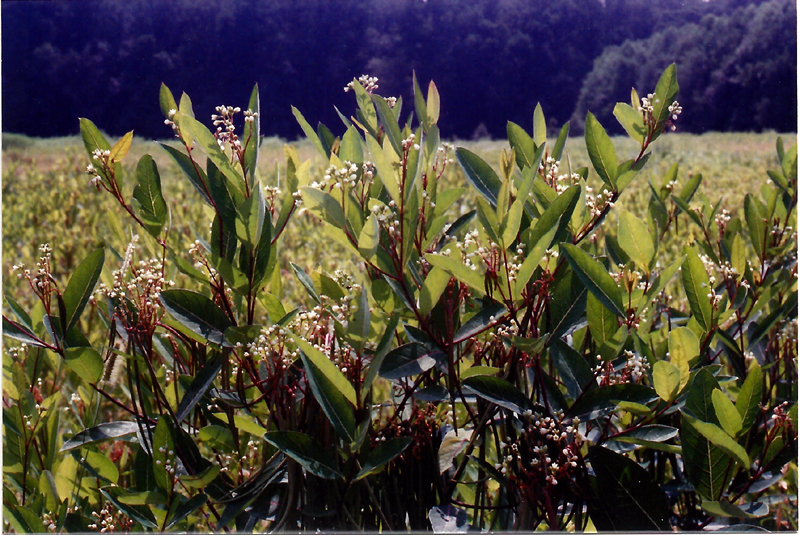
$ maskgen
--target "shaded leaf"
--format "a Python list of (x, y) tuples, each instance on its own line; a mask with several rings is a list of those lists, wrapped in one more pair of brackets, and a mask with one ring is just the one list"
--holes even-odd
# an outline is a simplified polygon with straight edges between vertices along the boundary
[(150, 155), (144, 155), (137, 164), (136, 173), (137, 183), (133, 191), (133, 197), (137, 203), (138, 209), (138, 215), (144, 224), (146, 229), (152, 236), (157, 237), (161, 232), (167, 219), (167, 206), (162, 194), (160, 176), (155, 162)]
[(479, 334), (500, 321), (507, 310), (504, 305), (496, 302), (486, 306), (470, 318), (457, 332), (454, 337), (453, 343), (459, 343)]
[(716, 415), (721, 427), (730, 436), (735, 438), (742, 429), (742, 417), (728, 397), (720, 390), (715, 389), (712, 393), (712, 402), (714, 406)]
[(93, 250), (74, 271), (63, 294), (63, 299), (66, 312), (66, 334), (77, 323), (83, 310), (88, 302), (102, 271), (104, 260), (104, 249)]
[(309, 436), (301, 433), (288, 431), (277, 431), (264, 434), (264, 439), (282, 452), (296, 461), (310, 473), (324, 479), (342, 479), (343, 476), (337, 467), (335, 459), (326, 448), (316, 440)]
[(205, 394), (212, 385), (214, 380), (223, 366), (223, 357), (222, 353), (217, 353), (213, 358), (206, 362), (198, 373), (194, 377), (191, 384), (185, 393), (175, 413), (176, 420), (181, 423), (189, 414), (194, 407)]
[(701, 435), (714, 447), (722, 451), (728, 456), (740, 464), (746, 469), (750, 467), (750, 462), (746, 451), (720, 427), (715, 424), (700, 421), (684, 413), (682, 416), (682, 425), (688, 426), (696, 431)]
[(380, 376), (389, 379), (398, 379), (418, 374), (427, 371), (443, 359), (445, 355), (441, 350), (429, 348), (427, 345), (417, 342), (413, 342), (398, 347), (389, 352), (382, 361), (379, 372)]
[(712, 307), (708, 294), (713, 292), (703, 263), (693, 249), (684, 246), (685, 259), (682, 266), (681, 273), (682, 281), (693, 316), (704, 331), (709, 332), (713, 326)]
[(110, 422), (98, 424), (98, 425), (84, 430), (78, 433), (64, 443), (58, 452), (68, 451), (91, 443), (114, 439), (132, 434), (139, 431), (139, 426), (134, 422), (121, 422)]
[(439, 447), (438, 454), (438, 459), (439, 473), (442, 474), (452, 467), (454, 459), (470, 439), (473, 433), (473, 429), (452, 429), (446, 433)]
[(490, 203), (494, 208), (497, 204), (498, 194), (501, 186), (501, 182), (494, 170), (482, 159), (478, 155), (460, 146), (456, 151), (456, 159), (467, 177), (473, 185)]
[(103, 359), (99, 352), (91, 347), (72, 347), (65, 350), (65, 359), (67, 366), (84, 380), (93, 384), (98, 382), (102, 376), (104, 367)]
[(604, 306), (619, 316), (624, 318), (626, 315), (620, 291), (616, 283), (603, 265), (594, 259), (587, 253), (575, 245), (564, 243), (560, 247), (567, 254), (567, 258), (574, 271), (585, 285), (589, 291), (593, 293)]
[(670, 531), (670, 509), (663, 490), (651, 478), (647, 471), (629, 458), (602, 447), (594, 446), (589, 449), (588, 459), (595, 473), (596, 479), (595, 495), (597, 501), (590, 502), (589, 511), (597, 529), (611, 531)]
[(370, 452), (364, 460), (361, 469), (353, 480), (357, 481), (375, 472), (401, 454), (412, 442), (412, 438), (408, 437), (402, 437), (384, 441), (377, 447)]
[(507, 381), (497, 377), (483, 375), (470, 377), (462, 381), (462, 385), (472, 390), (477, 395), (499, 406), (514, 412), (520, 414), (528, 410), (534, 410), (533, 404), (527, 396), (516, 387)]
[(167, 311), (179, 322), (191, 331), (212, 343), (219, 345), (227, 345), (224, 339), (224, 331), (231, 326), (231, 322), (222, 310), (218, 308), (214, 302), (204, 295), (189, 290), (177, 289), (161, 291), (160, 300)]

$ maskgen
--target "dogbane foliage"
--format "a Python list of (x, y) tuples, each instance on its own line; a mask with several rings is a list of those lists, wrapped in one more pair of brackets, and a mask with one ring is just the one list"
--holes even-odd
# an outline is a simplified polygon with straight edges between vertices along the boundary
[[(23, 532), (52, 531), (363, 530), (585, 530), (691, 530), (714, 524), (772, 524), (770, 513), (785, 515), (797, 459), (796, 357), (797, 323), (796, 238), (797, 152), (777, 141), (779, 167), (768, 172), (771, 183), (744, 198), (744, 221), (696, 194), (702, 176), (681, 177), (677, 164), (651, 190), (647, 220), (619, 210), (616, 228), (602, 233), (618, 199), (646, 165), (653, 142), (679, 118), (675, 65), (666, 69), (652, 94), (616, 105), (615, 116), (640, 149), (633, 155), (617, 154), (602, 124), (589, 112), (584, 136), (590, 167), (579, 167), (569, 159), (567, 124), (550, 146), (543, 109), (537, 105), (531, 130), (508, 122), (509, 147), (494, 167), (466, 148), (455, 148), (439, 139), (439, 92), (432, 81), (424, 91), (415, 78), (412, 112), (400, 100), (377, 95), (377, 80), (367, 77), (348, 83), (357, 107), (337, 130), (311, 125), (297, 108), (293, 115), (327, 166), (319, 172), (286, 146), (284, 171), (276, 184), (264, 184), (258, 170), (261, 110), (257, 86), (246, 108), (218, 107), (210, 130), (196, 117), (189, 97), (161, 87), (161, 109), (178, 142), (160, 144), (208, 208), (187, 252), (173, 232), (169, 205), (154, 158), (144, 155), (127, 178), (122, 167), (133, 133), (111, 145), (89, 119), (79, 121), (94, 186), (112, 196), (138, 229), (124, 253), (98, 248), (80, 263), (62, 289), (55, 280), (47, 245), (34, 271), (18, 266), (39, 303), (29, 311), (7, 296), (3, 335), (24, 345), (9, 349), (3, 371), (14, 380), (4, 404), (4, 513), (10, 529)], [(303, 251), (280, 249), (287, 223), (301, 208), (319, 218), (325, 237), (348, 251), (360, 269), (352, 273), (307, 272), (295, 261)], [(700, 237), (667, 262), (658, 245), (680, 225), (696, 225)], [(306, 305), (290, 309), (283, 278), (292, 276), (307, 293)], [(62, 437), (62, 404), (67, 403), (81, 430)], [(441, 176), (455, 164), (463, 171), (464, 187), (447, 188)], [(79, 386), (67, 402), (60, 387), (67, 377)], [(182, 272), (180, 289), (166, 274)]]

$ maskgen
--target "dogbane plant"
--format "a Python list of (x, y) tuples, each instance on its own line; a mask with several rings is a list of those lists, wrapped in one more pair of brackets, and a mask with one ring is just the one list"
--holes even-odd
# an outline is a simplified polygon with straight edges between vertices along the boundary
[[(4, 507), (11, 528), (22, 532), (47, 530), (429, 530), (433, 531), (566, 529), (637, 530), (696, 529), (712, 524), (769, 523), (769, 513), (788, 514), (797, 456), (796, 375), (796, 148), (777, 143), (779, 169), (768, 172), (772, 185), (744, 199), (745, 222), (698, 194), (699, 174), (681, 182), (677, 165), (652, 187), (647, 222), (614, 206), (648, 161), (651, 146), (679, 117), (675, 65), (666, 69), (652, 94), (616, 105), (615, 116), (640, 148), (630, 160), (617, 155), (604, 128), (588, 113), (584, 136), (591, 169), (572, 164), (567, 147), (567, 124), (550, 147), (541, 106), (535, 109), (532, 132), (509, 122), (509, 144), (496, 169), (466, 148), (454, 148), (439, 138), (439, 94), (432, 81), (424, 93), (414, 78), (414, 111), (404, 116), (402, 99), (379, 97), (377, 80), (366, 76), (349, 84), (357, 105), (337, 136), (322, 123), (315, 130), (296, 108), (293, 114), (326, 165), (317, 171), (289, 146), (280, 182), (265, 186), (257, 170), (261, 110), (256, 87), (246, 109), (217, 107), (211, 131), (195, 117), (188, 95), (177, 101), (163, 85), (160, 106), (177, 142), (160, 144), (208, 206), (209, 219), (186, 246), (173, 233), (157, 167), (150, 156), (141, 157), (132, 180), (124, 180), (122, 164), (132, 133), (111, 146), (89, 120), (80, 120), (93, 185), (113, 196), (138, 230), (125, 252), (97, 250), (82, 262), (62, 291), (55, 283), (46, 246), (36, 273), (19, 268), (41, 303), (28, 313), (8, 298), (3, 334), (22, 343), (6, 368), (17, 386), (46, 377), (14, 392), (4, 407), (6, 461)], [(352, 255), (359, 271), (303, 271), (295, 251), (280, 251), (280, 239), (299, 207), (321, 220), (322, 233)], [(658, 246), (681, 224), (695, 225), (701, 238), (685, 245), (679, 258), (663, 259)], [(82, 430), (62, 439), (58, 407), (66, 384), (79, 386), (68, 403)], [(281, 278), (291, 274), (307, 293), (306, 304), (292, 309)], [(458, 165), (467, 187), (448, 187), (444, 170)], [(83, 332), (84, 316), (100, 318), (105, 333)], [(618, 211), (613, 229), (605, 221)]]

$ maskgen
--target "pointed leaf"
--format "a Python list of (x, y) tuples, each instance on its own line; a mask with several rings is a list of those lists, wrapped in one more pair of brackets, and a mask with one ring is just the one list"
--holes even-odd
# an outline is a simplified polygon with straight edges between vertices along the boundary
[[(769, 509), (766, 504), (759, 502), (753, 502), (743, 507), (731, 503), (727, 501), (703, 501), (701, 507), (707, 512), (718, 517), (751, 519), (763, 517), (769, 515)], [(737, 526), (729, 526), (734, 529)], [(737, 529), (733, 531), (741, 531)]]
[(45, 342), (40, 339), (32, 332), (25, 327), (9, 319), (3, 314), (2, 329), (2, 335), (33, 346), (45, 348), (49, 346)]
[(185, 393), (175, 413), (176, 420), (181, 423), (189, 414), (194, 407), (205, 394), (212, 385), (214, 380), (222, 368), (223, 358), (221, 353), (217, 353), (213, 358), (206, 362), (194, 378)]
[(605, 267), (576, 245), (564, 243), (560, 246), (566, 254), (569, 262), (575, 272), (590, 292), (594, 294), (603, 305), (622, 318), (626, 317), (620, 291), (616, 283), (612, 278)]
[(120, 162), (127, 154), (131, 146), (133, 138), (133, 131), (130, 131), (123, 136), (110, 150), (109, 161), (114, 162)]
[(518, 388), (503, 379), (496, 377), (483, 375), (470, 377), (462, 381), (462, 385), (472, 390), (478, 396), (504, 408), (520, 414), (528, 410), (534, 410), (533, 404), (528, 397), (523, 394)]
[(227, 345), (224, 339), (224, 331), (231, 326), (231, 322), (222, 310), (206, 296), (192, 291), (179, 289), (161, 291), (160, 301), (168, 312), (179, 322), (191, 331), (212, 343), (219, 345)]
[(390, 462), (399, 455), (411, 444), (412, 440), (409, 436), (387, 440), (382, 443), (376, 448), (370, 452), (364, 460), (361, 469), (353, 481), (357, 481), (377, 471), (382, 467)]
[(693, 418), (687, 414), (683, 414), (683, 424), (689, 426), (698, 432), (715, 447), (720, 449), (728, 456), (740, 464), (746, 469), (750, 467), (750, 462), (746, 451), (720, 427), (718, 425), (701, 421)]
[(314, 148), (316, 148), (326, 162), (329, 158), (328, 154), (324, 149), (320, 140), (316, 132), (310, 124), (306, 120), (301, 112), (292, 105), (292, 112), (304, 132)]
[(438, 121), (440, 113), (440, 99), (438, 90), (432, 79), (429, 83), (427, 94), (427, 116), (431, 125), (435, 125)]
[(440, 349), (432, 349), (424, 344), (416, 342), (412, 342), (398, 347), (389, 352), (383, 360), (381, 364), (379, 372), (380, 376), (389, 379), (398, 379), (422, 373), (432, 368), (435, 364), (443, 359), (445, 355)]
[(138, 216), (143, 222), (147, 231), (156, 238), (162, 231), (167, 218), (167, 206), (162, 194), (160, 176), (155, 162), (150, 155), (145, 155), (139, 160), (136, 170), (136, 177), (137, 183), (133, 191), (133, 197), (138, 203)]
[(693, 249), (684, 246), (686, 258), (683, 263), (681, 271), (682, 282), (694, 317), (705, 332), (709, 332), (713, 327), (712, 308), (709, 293), (713, 293), (708, 276), (703, 263)]
[(596, 497), (600, 503), (591, 502), (589, 511), (597, 529), (607, 531), (668, 531), (670, 527), (670, 509), (664, 492), (652, 479), (649, 473), (634, 461), (603, 447), (594, 446), (589, 449), (588, 459), (595, 473), (597, 480)]
[(728, 397), (720, 390), (715, 389), (712, 393), (712, 400), (717, 418), (721, 426), (729, 436), (736, 438), (739, 433), (742, 429), (742, 417)]
[(424, 258), (432, 265), (440, 268), (448, 272), (459, 281), (467, 285), (480, 295), (485, 294), (484, 279), (482, 274), (469, 268), (459, 259), (447, 256), (437, 254), (427, 253)]
[[(675, 364), (662, 360), (655, 363), (653, 367), (653, 385), (660, 398), (668, 403), (674, 400), (680, 389), (683, 375), (680, 369)], [(688, 373), (686, 379), (688, 382)]]
[(616, 182), (618, 167), (618, 162), (617, 157), (609, 136), (591, 112), (588, 112), (585, 124), (585, 140), (588, 153), (594, 168), (602, 180), (614, 190), (616, 187)]
[(63, 294), (63, 298), (66, 311), (66, 332), (76, 325), (93, 291), (102, 271), (104, 260), (104, 249), (100, 248), (89, 254), (86, 258), (75, 270)]
[(298, 432), (282, 431), (277, 431), (264, 434), (264, 439), (282, 452), (296, 461), (310, 473), (324, 479), (342, 479), (344, 475), (338, 470), (336, 460), (324, 446), (310, 436)]
[(375, 94), (374, 93), (371, 97), (379, 118), (390, 143), (396, 154), (400, 155), (403, 154), (403, 137), (397, 121), (393, 112), (385, 98)]
[(546, 143), (547, 135), (546, 123), (542, 108), (540, 103), (537, 103), (534, 111), (533, 124), (533, 140), (537, 147), (539, 147)]
[(108, 422), (99, 424), (91, 428), (88, 428), (76, 434), (62, 445), (59, 452), (63, 452), (78, 448), (91, 443), (114, 439), (132, 434), (139, 431), (139, 426), (134, 422), (121, 422)]
[(241, 139), (244, 149), (244, 168), (247, 176), (251, 184), (255, 183), (255, 175), (258, 164), (260, 141), (260, 124), (261, 114), (258, 84), (255, 84), (251, 93), (248, 105), (248, 111), (253, 113), (249, 119), (245, 121), (244, 130), (244, 134)]
[(459, 330), (454, 337), (453, 343), (459, 343), (472, 337), (484, 331), (500, 321), (507, 310), (505, 306), (499, 303), (492, 303), (481, 310), (469, 319)]
[(735, 406), (741, 417), (742, 421), (742, 429), (746, 432), (750, 429), (754, 422), (759, 410), (759, 405), (761, 400), (763, 387), (763, 374), (760, 366), (756, 364), (750, 368), (738, 394)]
[(647, 273), (650, 272), (649, 266), (655, 254), (655, 250), (652, 237), (645, 223), (628, 211), (624, 210), (619, 213), (618, 237), (620, 246), (625, 252), (636, 264), (638, 268)]
[(532, 167), (535, 150), (534, 142), (524, 129), (515, 123), (509, 121), (507, 124), (507, 133), (509, 144), (514, 151), (516, 163), (519, 168)]
[(494, 208), (497, 204), (497, 197), (501, 186), (501, 182), (494, 170), (482, 159), (477, 155), (464, 148), (460, 147), (456, 150), (456, 159), (467, 177), (476, 189), (490, 202)]
[(304, 364), (306, 361), (313, 364), (320, 373), (319, 377), (324, 377), (325, 381), (331, 385), (345, 399), (354, 406), (357, 406), (357, 400), (354, 388), (334, 362), (329, 359), (326, 355), (306, 341), (293, 333), (288, 333), (305, 357)]
[(92, 384), (98, 383), (103, 374), (103, 359), (99, 352), (93, 348), (89, 347), (70, 347), (65, 350), (65, 361), (68, 367), (77, 374), (84, 380)]

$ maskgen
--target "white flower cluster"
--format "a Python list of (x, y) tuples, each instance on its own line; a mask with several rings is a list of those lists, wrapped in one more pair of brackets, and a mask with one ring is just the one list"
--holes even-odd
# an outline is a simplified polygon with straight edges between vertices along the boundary
[(586, 188), (586, 205), (589, 212), (592, 217), (599, 217), (606, 207), (613, 208), (615, 203), (612, 201), (614, 193), (606, 189), (596, 195), (592, 195), (594, 189), (588, 186)]
[[(235, 131), (235, 126), (233, 122), (234, 115), (241, 112), (241, 108), (222, 105), (215, 108), (218, 113), (211, 116), (213, 125), (217, 127), (216, 131), (214, 135), (220, 147), (224, 149), (226, 145), (230, 145), (234, 149), (238, 150), (242, 148)], [(249, 110), (245, 115), (245, 121), (252, 121), (257, 114)]]
[[(358, 81), (367, 92), (371, 94), (374, 90), (378, 89), (378, 78), (363, 74), (358, 79)], [(350, 81), (344, 88), (345, 93), (349, 91), (353, 88), (354, 81)]]
[(637, 383), (643, 379), (650, 368), (650, 364), (645, 357), (628, 350), (623, 351), (626, 361), (622, 365), (615, 368), (612, 362), (603, 363), (601, 354), (596, 356), (597, 360), (600, 361), (594, 369), (597, 383), (601, 386), (606, 386), (618, 384)]

